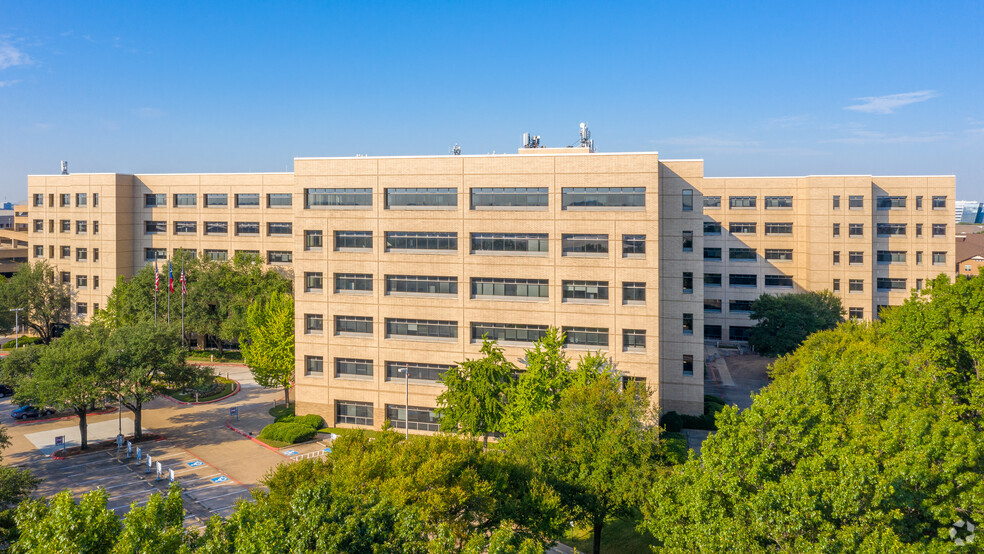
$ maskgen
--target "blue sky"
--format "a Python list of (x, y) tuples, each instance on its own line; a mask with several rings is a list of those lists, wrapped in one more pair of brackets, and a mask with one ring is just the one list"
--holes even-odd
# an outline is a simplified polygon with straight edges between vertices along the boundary
[(25, 199), (26, 174), (57, 173), (59, 160), (69, 160), (72, 172), (234, 172), (290, 170), (293, 156), (446, 154), (454, 142), (466, 153), (515, 152), (525, 131), (539, 134), (547, 147), (574, 143), (579, 122), (588, 121), (599, 151), (658, 150), (663, 158), (704, 158), (707, 176), (842, 174), (956, 174), (958, 199), (984, 199), (984, 2), (959, 2), (775, 2), (545, 3), (195, 2), (60, 3), (0, 1), (0, 191), (9, 200)]

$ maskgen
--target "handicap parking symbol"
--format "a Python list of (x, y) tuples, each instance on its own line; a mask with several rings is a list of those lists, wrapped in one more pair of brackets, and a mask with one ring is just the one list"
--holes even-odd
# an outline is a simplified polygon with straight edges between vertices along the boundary
[(216, 483), (220, 483), (228, 481), (230, 479), (226, 476), (219, 476), (211, 479), (211, 482)]
[(295, 450), (289, 450), (282, 453), (288, 456), (293, 456), (298, 454), (299, 453)]
[(199, 467), (204, 465), (204, 462), (198, 460), (194, 460), (196, 461), (187, 462), (188, 467)]
[(330, 453), (332, 452), (332, 449), (329, 447), (327, 447), (323, 449), (323, 452)]

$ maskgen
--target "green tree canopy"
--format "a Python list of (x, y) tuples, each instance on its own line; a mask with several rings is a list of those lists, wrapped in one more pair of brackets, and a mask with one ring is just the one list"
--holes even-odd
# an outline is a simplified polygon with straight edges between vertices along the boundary
[(265, 300), (261, 298), (253, 301), (248, 310), (246, 319), (247, 323), (242, 337), (241, 348), (244, 361), (250, 368), (258, 384), (267, 388), (283, 387), (285, 396), (285, 403), (289, 405), (289, 392), (294, 379), (295, 360), (294, 323), (294, 299), (287, 293), (274, 292)]
[(758, 321), (750, 332), (749, 343), (757, 352), (766, 356), (777, 356), (789, 353), (801, 344), (811, 333), (832, 328), (844, 321), (844, 311), (839, 298), (828, 291), (778, 295), (763, 294), (752, 303), (751, 319)]
[[(32, 263), (24, 263), (10, 279), (0, 282), (0, 304), (4, 307), (3, 311), (13, 308), (22, 308), (18, 318), (20, 323), (35, 332), (44, 344), (51, 343), (55, 324), (68, 322), (71, 298), (68, 288), (55, 278), (54, 269), (44, 260), (39, 260)], [(8, 329), (10, 324), (4, 318), (0, 322)]]
[(885, 311), (879, 324), (844, 323), (835, 330), (813, 334), (798, 350), (774, 363), (772, 383), (753, 399), (752, 407), (742, 412), (728, 406), (718, 414), (718, 431), (703, 443), (700, 457), (689, 460), (667, 478), (657, 481), (646, 503), (647, 527), (671, 552), (770, 551), (802, 552), (905, 551), (917, 552), (950, 551), (949, 527), (957, 520), (984, 522), (984, 385), (977, 369), (982, 361), (984, 278), (962, 279), (952, 285), (944, 275), (900, 307)]
[(513, 384), (516, 367), (506, 359), (501, 348), (494, 342), (484, 337), (481, 351), (483, 358), (461, 362), (444, 373), (442, 382), (446, 388), (437, 398), (438, 412), (442, 430), (461, 432), (475, 436), (482, 435), (487, 446), (489, 434), (503, 431), (502, 422), (505, 414), (506, 394)]

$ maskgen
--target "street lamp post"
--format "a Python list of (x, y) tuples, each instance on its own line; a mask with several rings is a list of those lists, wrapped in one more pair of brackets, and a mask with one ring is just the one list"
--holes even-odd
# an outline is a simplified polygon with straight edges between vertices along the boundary
[(405, 420), (405, 435), (406, 439), (409, 439), (409, 370), (408, 366), (404, 366), (397, 371), (401, 372), (405, 374), (406, 388)]
[(16, 308), (8, 310), (15, 313), (15, 348), (19, 348), (19, 312), (23, 310), (23, 308)]

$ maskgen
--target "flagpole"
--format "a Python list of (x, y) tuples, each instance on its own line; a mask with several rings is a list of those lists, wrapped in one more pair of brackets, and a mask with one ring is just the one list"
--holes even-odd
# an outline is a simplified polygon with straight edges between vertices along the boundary
[(166, 321), (169, 326), (170, 320), (170, 297), (172, 290), (172, 284), (173, 274), (171, 270), (171, 263), (169, 260), (169, 280), (167, 298), (167, 316)]
[(184, 259), (182, 263), (181, 276), (181, 323), (182, 345), (186, 344), (185, 343), (184, 311), (185, 303), (186, 285), (184, 267)]
[(159, 275), (158, 264), (155, 258), (155, 271), (154, 294), (154, 320), (156, 326), (158, 319), (158, 297)]

